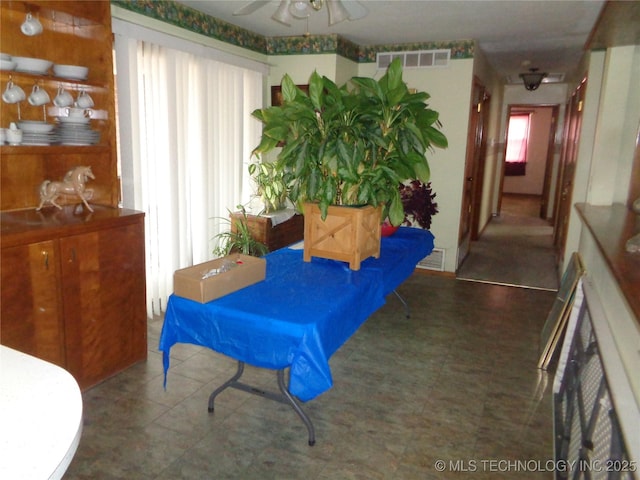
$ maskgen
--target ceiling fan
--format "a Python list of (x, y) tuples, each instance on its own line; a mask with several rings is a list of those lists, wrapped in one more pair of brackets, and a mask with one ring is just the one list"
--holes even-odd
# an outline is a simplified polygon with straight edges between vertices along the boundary
[[(274, 20), (285, 25), (290, 26), (295, 19), (304, 19), (309, 17), (313, 11), (320, 11), (326, 2), (328, 13), (330, 26), (334, 25), (346, 20), (356, 20), (365, 17), (368, 13), (367, 8), (356, 0), (281, 0), (277, 9), (271, 17)], [(256, 11), (271, 2), (268, 0), (255, 0), (234, 12), (233, 15), (247, 15)]]

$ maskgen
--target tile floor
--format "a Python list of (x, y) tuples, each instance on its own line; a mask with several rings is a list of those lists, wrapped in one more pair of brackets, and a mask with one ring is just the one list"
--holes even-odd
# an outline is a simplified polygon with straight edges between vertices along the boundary
[[(406, 320), (399, 302), (393, 295), (331, 359), (335, 387), (303, 406), (315, 424), (317, 444), (309, 448), (306, 429), (290, 407), (230, 388), (218, 397), (214, 416), (206, 412), (209, 393), (236, 371), (234, 362), (209, 350), (182, 344), (171, 350), (173, 356), (166, 392), (163, 388), (161, 356), (157, 349), (161, 320), (149, 322), (149, 359), (84, 393), (85, 425), (79, 448), (65, 479), (125, 479), (129, 480), (210, 479), (342, 479), (553, 478), (552, 474), (536, 468), (552, 458), (551, 375), (536, 369), (540, 332), (555, 295), (551, 292), (468, 282), (427, 274), (415, 274), (398, 289), (411, 305), (412, 317)], [(275, 385), (275, 372), (248, 368), (250, 381), (267, 389)], [(528, 462), (526, 468), (508, 466), (515, 461)], [(445, 471), (437, 471), (436, 460), (444, 460)]]

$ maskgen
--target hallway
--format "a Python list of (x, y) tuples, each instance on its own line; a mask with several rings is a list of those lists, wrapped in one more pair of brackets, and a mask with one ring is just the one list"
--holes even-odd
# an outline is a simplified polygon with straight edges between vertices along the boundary
[(470, 251), (457, 273), (457, 279), (554, 291), (558, 289), (559, 282), (556, 267), (556, 256), (553, 244), (553, 228), (548, 221), (539, 217), (540, 201), (538, 196), (503, 194), (501, 215), (492, 218), (481, 234), (479, 240), (471, 243)]

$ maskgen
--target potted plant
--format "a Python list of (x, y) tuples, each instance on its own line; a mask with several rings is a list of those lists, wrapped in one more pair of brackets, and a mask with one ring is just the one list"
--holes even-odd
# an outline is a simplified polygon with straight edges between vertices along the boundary
[(244, 206), (240, 205), (237, 207), (242, 214), (242, 218), (223, 219), (231, 224), (229, 229), (220, 233), (215, 236), (218, 242), (217, 246), (214, 250), (214, 254), (221, 257), (234, 253), (240, 253), (257, 257), (262, 256), (269, 252), (266, 245), (260, 241), (256, 240), (247, 222), (247, 214)]
[[(282, 172), (288, 191), (289, 198), (300, 207), (303, 202), (311, 202), (325, 222), (331, 206), (370, 206), (373, 210), (378, 209), (378, 250), (380, 218), (388, 218), (393, 225), (399, 225), (405, 218), (398, 185), (407, 179), (429, 180), (430, 172), (426, 152), (433, 147), (446, 148), (447, 139), (440, 130), (439, 114), (427, 106), (428, 93), (410, 91), (402, 79), (402, 67), (399, 60), (394, 60), (380, 80), (356, 76), (340, 88), (331, 80), (314, 72), (310, 77), (308, 94), (296, 86), (288, 75), (284, 76), (281, 86), (283, 105), (256, 110), (252, 114), (264, 124), (260, 143), (253, 152), (259, 156), (283, 145), (275, 161), (276, 169)], [(329, 226), (321, 236), (335, 238), (335, 228)], [(307, 246), (307, 207), (305, 214), (305, 251)], [(348, 232), (344, 237), (358, 237)]]
[(417, 180), (413, 180), (408, 183), (400, 185), (400, 193), (405, 214), (403, 224), (410, 226), (417, 223), (423, 229), (430, 229), (431, 225), (432, 217), (438, 213), (438, 205), (434, 200), (436, 195), (432, 190), (430, 182), (426, 183)]
[(270, 213), (285, 208), (288, 195), (287, 186), (284, 180), (284, 172), (276, 168), (276, 163), (265, 161), (251, 163), (248, 167), (249, 175), (253, 178), (256, 183), (257, 189), (257, 194), (262, 201), (264, 207), (262, 213)]

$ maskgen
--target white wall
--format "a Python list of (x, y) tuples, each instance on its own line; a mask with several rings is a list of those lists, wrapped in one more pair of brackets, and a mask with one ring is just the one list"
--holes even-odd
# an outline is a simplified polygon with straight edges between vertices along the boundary
[(480, 233), (490, 221), (494, 210), (492, 200), (495, 190), (500, 184), (496, 184), (496, 171), (500, 170), (504, 152), (504, 144), (499, 141), (501, 131), (503, 127), (501, 123), (501, 113), (504, 100), (504, 91), (502, 79), (498, 77), (482, 52), (477, 47), (474, 56), (474, 74), (485, 87), (491, 96), (489, 106), (490, 110), (489, 117), (489, 124), (485, 127), (487, 131), (484, 175), (482, 179), (482, 196), (479, 215), (478, 229)]
[[(442, 130), (448, 139), (449, 147), (445, 150), (437, 149), (427, 156), (431, 170), (432, 188), (436, 195), (439, 213), (433, 217), (431, 230), (435, 237), (435, 246), (445, 250), (445, 271), (452, 272), (456, 271), (460, 217), (460, 208), (462, 197), (471, 90), (473, 74), (473, 58), (463, 60), (452, 60), (447, 68), (419, 69), (405, 69), (404, 78), (409, 87), (427, 92), (431, 97), (428, 101), (430, 107), (440, 113), (440, 119), (443, 125)], [(359, 75), (379, 78), (384, 72), (377, 72), (375, 64), (361, 64)]]
[(640, 46), (625, 46), (608, 49), (605, 56), (604, 73), (596, 124), (589, 190), (587, 201), (595, 205), (609, 205), (614, 202), (626, 203), (632, 164), (629, 159), (633, 158), (639, 123), (640, 98), (638, 77), (640, 79)]

